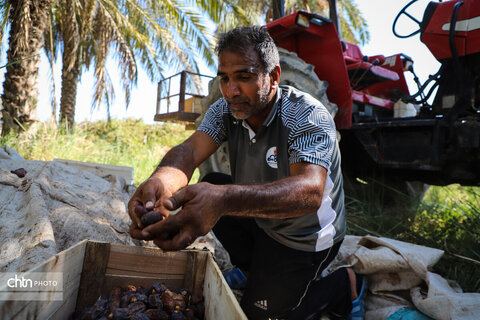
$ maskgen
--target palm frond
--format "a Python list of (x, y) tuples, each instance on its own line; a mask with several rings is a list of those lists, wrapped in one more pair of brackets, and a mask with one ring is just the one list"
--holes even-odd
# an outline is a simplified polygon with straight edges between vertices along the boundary
[(3, 43), (3, 38), (6, 27), (8, 23), (9, 13), (10, 13), (11, 5), (9, 1), (3, 0), (5, 1), (0, 2), (0, 47)]
[(343, 1), (339, 2), (341, 9), (342, 24), (342, 28), (347, 28), (355, 41), (351, 41), (356, 43), (365, 44), (369, 41), (370, 35), (368, 29), (368, 25), (366, 20), (362, 17), (361, 12), (353, 1)]
[[(130, 99), (130, 93), (133, 85), (135, 85), (137, 80), (137, 68), (134, 56), (130, 48), (122, 34), (122, 25), (124, 21), (124, 16), (119, 12), (118, 8), (104, 5), (104, 3), (99, 2), (99, 9), (98, 11), (101, 15), (103, 19), (101, 27), (109, 29), (110, 36), (105, 38), (109, 46), (111, 42), (116, 46), (116, 51), (115, 51), (119, 58), (119, 62), (121, 69), (121, 76), (123, 88), (125, 92), (125, 98), (127, 106), (128, 106)], [(96, 98), (105, 96), (97, 91)], [(95, 68), (105, 68), (105, 66), (98, 65), (98, 60)], [(105, 65), (106, 58), (100, 61)]]
[(183, 5), (182, 1), (163, 1), (153, 8), (156, 14), (162, 13), (157, 20), (158, 24), (166, 28), (176, 41), (165, 48), (172, 51), (168, 53), (177, 52), (179, 48), (174, 48), (180, 39), (185, 43), (189, 43), (189, 46), (183, 46), (182, 51), (185, 50), (187, 54), (179, 57), (183, 63), (187, 64), (193, 67), (194, 71), (198, 70), (198, 65), (197, 61), (192, 60), (192, 53), (197, 50), (203, 53), (203, 57), (208, 65), (212, 67), (215, 62), (210, 40), (204, 35), (207, 31), (205, 26), (201, 22), (203, 21), (199, 18), (199, 14), (193, 11)]

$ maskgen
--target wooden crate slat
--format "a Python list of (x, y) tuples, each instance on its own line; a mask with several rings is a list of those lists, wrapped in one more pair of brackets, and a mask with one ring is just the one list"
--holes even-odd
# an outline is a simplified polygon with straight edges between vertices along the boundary
[(185, 282), (184, 287), (191, 291), (192, 294), (201, 295), (203, 294), (204, 272), (206, 266), (206, 262), (210, 253), (205, 251), (192, 250), (188, 252), (189, 254), (189, 258), (185, 275)]
[(236, 299), (231, 290), (225, 290), (228, 286), (219, 269), (213, 259), (208, 259), (205, 271), (204, 288), (204, 296), (211, 298), (205, 300), (206, 315), (208, 315), (207, 320), (223, 319), (236, 320), (247, 320), (247, 318), (241, 309)]
[(81, 278), (81, 274), (79, 273), (76, 278), (71, 280), (68, 284), (64, 284), (63, 301), (52, 301), (52, 308), (47, 308), (43, 309), (38, 318), (40, 319), (59, 320), (69, 319), (71, 315), (74, 311), (76, 307), (77, 296), (78, 294), (78, 289), (80, 285)]
[(176, 279), (180, 278), (183, 279), (185, 275), (185, 272), (179, 272), (175, 273), (169, 272), (170, 273), (154, 272), (140, 272), (136, 270), (128, 270), (124, 269), (120, 270), (114, 269), (108, 269), (107, 267), (105, 274), (105, 275), (112, 276), (125, 276), (127, 277), (132, 276), (132, 277), (136, 276), (146, 278), (155, 279), (159, 279), (163, 278), (168, 279)]
[(150, 256), (155, 256), (165, 258), (180, 259), (187, 259), (187, 251), (167, 251), (167, 252), (155, 247), (130, 246), (118, 244), (111, 244), (111, 252), (114, 253), (118, 252), (121, 253), (127, 253), (135, 255)]
[[(50, 258), (40, 265), (28, 271), (26, 274), (33, 272), (63, 272), (63, 278), (64, 302), (67, 295), (76, 301), (77, 297), (80, 275), (82, 271), (83, 261), (87, 241), (85, 240), (72, 247)], [(0, 302), (0, 314), (2, 319), (45, 319), (54, 314), (61, 308), (63, 314), (74, 312), (75, 304), (69, 305), (65, 307), (63, 301), (16, 301), (10, 300)]]
[[(112, 246), (109, 260), (106, 271), (107, 274), (111, 274), (120, 275), (124, 273), (136, 272), (140, 275), (157, 274), (169, 274), (176, 275), (180, 274), (184, 275), (187, 265), (188, 254), (181, 252), (173, 252), (165, 253), (158, 249), (152, 248)], [(141, 249), (147, 249), (144, 251)]]
[(77, 310), (93, 305), (96, 300), (100, 295), (102, 290), (105, 274), (105, 272), (108, 261), (110, 250), (110, 243), (88, 241), (83, 262), (83, 268), (79, 290), (82, 294), (78, 296), (76, 307)]

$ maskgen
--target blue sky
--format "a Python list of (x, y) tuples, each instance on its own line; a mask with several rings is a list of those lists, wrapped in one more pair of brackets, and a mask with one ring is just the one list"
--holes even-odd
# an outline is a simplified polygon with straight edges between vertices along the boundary
[[(433, 74), (439, 69), (439, 64), (420, 40), (418, 35), (405, 39), (396, 38), (392, 32), (392, 24), (396, 15), (410, 0), (355, 0), (359, 8), (369, 25), (370, 41), (361, 48), (364, 55), (375, 55), (382, 54), (386, 56), (398, 53), (403, 53), (411, 57), (414, 61), (414, 68), (421, 82), (425, 81), (429, 74)], [(123, 91), (122, 93), (119, 83), (116, 88), (116, 98), (111, 108), (112, 118), (139, 118), (148, 123), (154, 123), (153, 118), (155, 111), (157, 84), (150, 81), (144, 72), (140, 70), (137, 87), (133, 91), (130, 105), (126, 111)], [(106, 120), (106, 110), (102, 108), (91, 113), (91, 99), (94, 86), (94, 82), (91, 73), (84, 73), (79, 87), (77, 97), (76, 122), (87, 120)], [(51, 108), (50, 99), (51, 95), (50, 68), (46, 59), (42, 59), (40, 70), (39, 89), (40, 93), (37, 114), (38, 120), (47, 120), (51, 114)], [(409, 8), (408, 12), (421, 21), (424, 10), (430, 0), (420, 0)], [(414, 30), (418, 26), (412, 21), (404, 17), (398, 23), (398, 33), (407, 34)], [(55, 68), (56, 96), (58, 102), (60, 98), (61, 74), (61, 67), (60, 62)], [(113, 60), (108, 67), (112, 78), (116, 77), (117, 68)], [(414, 93), (413, 81), (409, 81), (410, 90)], [(203, 73), (214, 75), (214, 71), (202, 70)], [(3, 71), (0, 77), (0, 81), (3, 82)]]

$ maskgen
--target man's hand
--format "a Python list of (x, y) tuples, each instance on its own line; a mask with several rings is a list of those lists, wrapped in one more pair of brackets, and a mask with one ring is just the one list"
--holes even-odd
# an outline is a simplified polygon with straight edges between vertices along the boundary
[(141, 231), (142, 238), (153, 239), (156, 245), (165, 250), (179, 250), (185, 248), (190, 244), (198, 237), (207, 234), (213, 227), (225, 211), (223, 198), (225, 186), (219, 186), (206, 183), (198, 183), (198, 184), (187, 186), (181, 189), (170, 198), (163, 201), (167, 210), (175, 210), (183, 206), (181, 211), (153, 225), (147, 227)]
[[(218, 147), (215, 141), (208, 135), (200, 131), (195, 131), (187, 140), (169, 150), (162, 160), (152, 176), (139, 186), (128, 205), (129, 214), (132, 220), (130, 231), (131, 237), (142, 240), (151, 240), (157, 237), (156, 233), (147, 236), (148, 233), (142, 233), (143, 226), (140, 219), (147, 212), (153, 210), (160, 212), (164, 217), (168, 217), (171, 209), (181, 207), (183, 202), (177, 205), (170, 202), (165, 203), (166, 200), (183, 187), (187, 185), (196, 167), (212, 154)], [(154, 225), (161, 223), (157, 221)]]
[(146, 213), (154, 209), (159, 212), (166, 218), (169, 214), (169, 210), (164, 205), (164, 201), (172, 195), (165, 187), (161, 179), (152, 176), (140, 185), (128, 203), (128, 210), (132, 223), (130, 229), (130, 233), (133, 238), (141, 240), (151, 240), (142, 236), (141, 231), (144, 226), (141, 224), (141, 217)]

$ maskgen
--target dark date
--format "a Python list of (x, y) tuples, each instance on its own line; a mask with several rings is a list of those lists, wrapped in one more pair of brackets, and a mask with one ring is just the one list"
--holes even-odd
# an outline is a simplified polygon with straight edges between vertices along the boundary
[(155, 211), (150, 211), (146, 213), (141, 217), (141, 222), (144, 227), (153, 224), (162, 220), (163, 219), (163, 215), (159, 212)]
[(183, 319), (190, 320), (198, 320), (204, 318), (204, 310), (203, 297), (192, 297), (191, 293), (186, 289), (174, 290), (170, 290), (164, 283), (156, 282), (149, 289), (141, 286), (129, 285), (125, 288), (116, 287), (110, 291), (110, 295), (104, 295), (99, 297), (93, 306), (74, 312), (71, 317), (72, 320), (155, 320), (179, 320)]
[(11, 170), (10, 172), (16, 175), (20, 178), (26, 177), (25, 176), (27, 172), (24, 168), (18, 168), (20, 169)]

